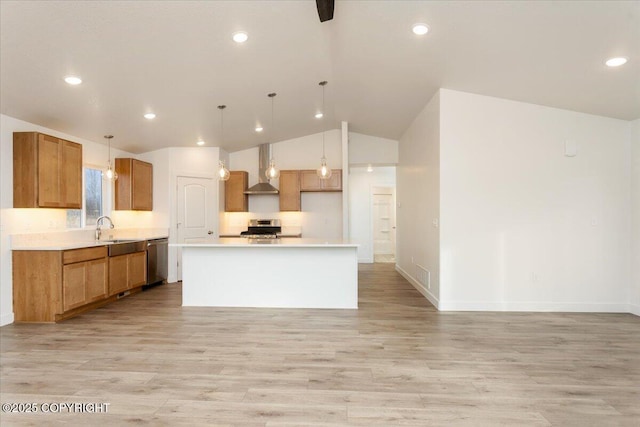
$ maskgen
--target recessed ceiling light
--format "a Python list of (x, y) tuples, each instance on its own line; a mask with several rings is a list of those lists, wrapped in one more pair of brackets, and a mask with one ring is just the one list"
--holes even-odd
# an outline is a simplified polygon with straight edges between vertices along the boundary
[(78, 85), (82, 83), (82, 79), (76, 76), (68, 76), (64, 78), (64, 80), (65, 82), (71, 85)]
[(319, 112), (315, 114), (315, 118), (319, 119), (323, 117), (323, 113), (321, 112)]
[(156, 114), (152, 113), (146, 113), (145, 115), (144, 113), (144, 118), (145, 118), (149, 120), (151, 120), (155, 118), (156, 116)]
[(200, 140), (195, 143), (199, 146), (205, 145), (205, 141), (201, 140)]
[(415, 24), (412, 28), (413, 33), (417, 35), (424, 35), (428, 33), (429, 29), (427, 25), (426, 24), (418, 23), (419, 24)]
[(239, 32), (235, 32), (232, 37), (235, 42), (238, 43), (243, 43), (247, 41), (248, 39), (248, 35), (246, 32), (242, 31), (237, 31)]
[(605, 64), (610, 67), (617, 67), (623, 65), (627, 62), (627, 58), (621, 57), (614, 57), (616, 58), (611, 58), (606, 61)]
[(256, 132), (261, 132), (263, 131), (263, 127), (259, 126), (258, 125), (255, 129)]

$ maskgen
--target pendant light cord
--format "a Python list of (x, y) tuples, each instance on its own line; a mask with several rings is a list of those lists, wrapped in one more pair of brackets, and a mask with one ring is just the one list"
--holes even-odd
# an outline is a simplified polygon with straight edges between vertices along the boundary
[(108, 141), (108, 161), (109, 169), (111, 166), (111, 157), (110, 153), (111, 145), (111, 140), (113, 137), (113, 135), (105, 135), (104, 138), (106, 138)]
[(273, 143), (274, 141), (274, 99), (277, 94), (275, 93), (269, 93), (268, 95), (271, 99), (271, 124), (270, 137), (271, 141), (269, 142)]
[(224, 145), (224, 121), (223, 114), (224, 110), (226, 107), (226, 105), (220, 105), (217, 107), (220, 111), (220, 115), (221, 115), (220, 119), (221, 123), (221, 145)]
[(318, 83), (322, 88), (322, 143), (322, 157), (325, 158), (325, 129), (326, 125), (325, 120), (326, 120), (325, 101), (325, 87), (328, 82), (326, 81), (322, 81)]
[(326, 121), (325, 100), (325, 85), (322, 85), (322, 101), (323, 121), (322, 131), (323, 147), (323, 159), (325, 156), (325, 129), (326, 125), (325, 121)]

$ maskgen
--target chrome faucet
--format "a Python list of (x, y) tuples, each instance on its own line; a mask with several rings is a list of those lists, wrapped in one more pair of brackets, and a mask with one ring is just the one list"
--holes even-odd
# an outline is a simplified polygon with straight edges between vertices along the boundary
[(110, 217), (106, 216), (100, 216), (96, 221), (95, 240), (100, 240), (101, 235), (102, 231), (100, 227), (102, 224), (103, 226), (104, 219), (108, 220), (110, 224), (110, 229), (114, 229), (114, 225)]

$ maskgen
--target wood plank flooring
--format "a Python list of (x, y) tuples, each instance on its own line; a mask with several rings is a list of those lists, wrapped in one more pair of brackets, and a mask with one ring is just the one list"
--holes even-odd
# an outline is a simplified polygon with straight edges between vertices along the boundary
[(392, 263), (360, 266), (360, 310), (321, 310), (210, 308), (182, 308), (180, 284), (162, 285), (59, 324), (14, 324), (0, 328), (0, 400), (4, 403), (109, 402), (108, 414), (72, 413), (0, 414), (2, 426), (25, 425), (312, 426), (514, 426), (640, 426), (640, 318), (629, 314), (487, 313), (439, 313), (396, 272)]

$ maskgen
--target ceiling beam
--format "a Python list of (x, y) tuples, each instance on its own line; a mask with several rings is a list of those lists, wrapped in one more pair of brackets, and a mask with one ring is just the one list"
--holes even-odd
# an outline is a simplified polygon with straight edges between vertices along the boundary
[(319, 16), (321, 23), (333, 19), (334, 11), (334, 0), (316, 0), (317, 8)]

